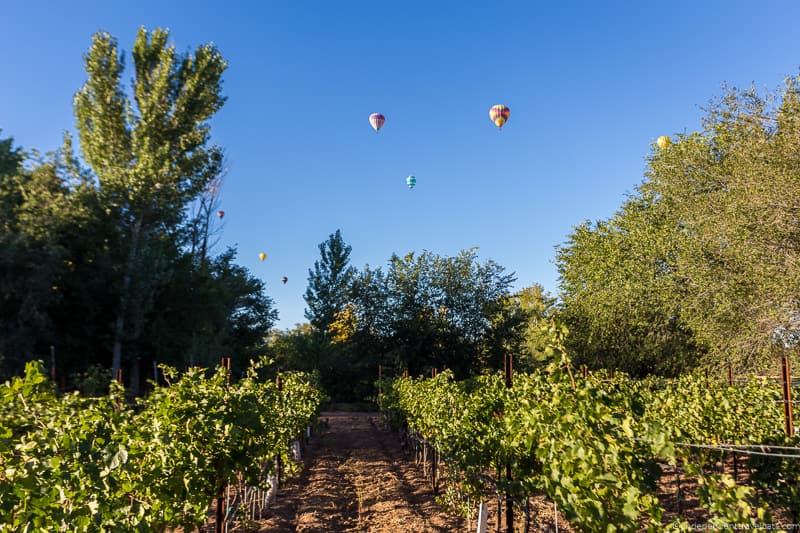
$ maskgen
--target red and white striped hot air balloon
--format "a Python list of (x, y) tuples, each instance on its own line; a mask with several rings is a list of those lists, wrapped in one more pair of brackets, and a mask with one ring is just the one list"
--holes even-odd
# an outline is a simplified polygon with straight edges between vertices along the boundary
[(381, 129), (385, 122), (385, 116), (379, 113), (373, 113), (369, 116), (369, 120), (371, 127), (377, 132)]
[(492, 122), (500, 129), (508, 120), (510, 116), (510, 110), (507, 106), (500, 104), (491, 107), (489, 111), (489, 116)]

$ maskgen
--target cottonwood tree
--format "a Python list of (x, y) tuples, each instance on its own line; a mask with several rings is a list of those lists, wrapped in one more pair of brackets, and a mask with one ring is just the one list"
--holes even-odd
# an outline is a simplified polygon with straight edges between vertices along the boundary
[(85, 60), (88, 79), (75, 96), (74, 105), (82, 157), (97, 180), (99, 196), (118, 233), (118, 245), (123, 255), (117, 287), (118, 302), (113, 323), (112, 346), (112, 372), (121, 366), (125, 341), (141, 332), (140, 324), (153, 290), (150, 279), (159, 277), (160, 266), (156, 250), (159, 237), (176, 231), (185, 216), (185, 208), (220, 174), (223, 157), (222, 150), (211, 143), (208, 121), (222, 106), (225, 100), (221, 93), (222, 76), (227, 63), (213, 45), (201, 45), (188, 54), (179, 54), (169, 42), (169, 31), (160, 29), (151, 32), (140, 28), (133, 46), (133, 80), (129, 95), (123, 82), (123, 58), (116, 40), (107, 33), (95, 34)]

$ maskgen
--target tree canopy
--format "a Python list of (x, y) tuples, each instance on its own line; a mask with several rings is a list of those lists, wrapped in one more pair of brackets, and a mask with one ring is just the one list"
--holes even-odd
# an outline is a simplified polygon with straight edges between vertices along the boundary
[(51, 362), (51, 348), (55, 352), (56, 376), (68, 387), (80, 387), (79, 381), (96, 373), (94, 368), (122, 368), (135, 393), (155, 362), (181, 366), (218, 364), (220, 356), (231, 356), (238, 369), (265, 349), (266, 336), (278, 317), (263, 282), (235, 262), (236, 250), (229, 249), (215, 255), (211, 237), (218, 231), (213, 214), (222, 182), (223, 149), (210, 143), (210, 119), (226, 101), (220, 92), (226, 63), (217, 48), (204, 44), (185, 54), (177, 53), (166, 30), (139, 30), (133, 46), (132, 85), (129, 90), (123, 82), (123, 55), (112, 35), (96, 33), (85, 57), (87, 79), (74, 101), (79, 143), (76, 150), (69, 135), (58, 152), (41, 156), (15, 146), (11, 138), (0, 139), (0, 374), (18, 373), (31, 358)]
[(800, 187), (800, 102), (796, 78), (790, 78), (782, 90), (762, 96), (754, 90), (731, 90), (710, 105), (701, 131), (678, 135), (670, 145), (651, 152), (644, 181), (611, 220), (579, 225), (558, 253), (563, 315), (571, 330), (570, 343), (575, 353), (595, 366), (619, 367), (638, 373), (677, 373), (697, 365), (718, 366), (731, 364), (738, 370), (756, 370), (773, 365), (777, 334), (798, 331), (800, 226), (798, 222)]

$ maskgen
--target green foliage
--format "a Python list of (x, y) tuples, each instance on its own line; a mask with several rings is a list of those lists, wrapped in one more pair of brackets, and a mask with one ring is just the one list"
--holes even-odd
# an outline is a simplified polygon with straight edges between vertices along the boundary
[(79, 259), (67, 243), (74, 242), (77, 246), (82, 240), (78, 235), (87, 228), (88, 215), (84, 203), (86, 192), (86, 183), (67, 180), (63, 174), (64, 168), (58, 157), (38, 162), (28, 170), (19, 165), (20, 151), (15, 149), (11, 154), (0, 155), (0, 159), (17, 161), (17, 167), (0, 176), (0, 292), (3, 302), (0, 306), (0, 351), (13, 371), (22, 372), (22, 361), (29, 358), (39, 345), (47, 345), (55, 340), (52, 316), (48, 311), (62, 301), (75, 264)]
[(702, 132), (679, 135), (669, 146), (651, 153), (645, 180), (615, 216), (606, 221), (578, 226), (558, 255), (564, 318), (571, 330), (570, 346), (582, 361), (596, 367), (604, 366), (624, 369), (639, 375), (651, 373), (674, 375), (697, 366), (718, 367), (732, 361), (737, 371), (758, 370), (774, 365), (771, 353), (775, 329), (798, 330), (798, 227), (796, 221), (798, 190), (800, 110), (796, 78), (790, 78), (782, 91), (762, 97), (753, 90), (731, 91), (710, 106)]
[(99, 396), (108, 392), (108, 385), (112, 377), (109, 370), (99, 365), (90, 365), (85, 372), (79, 373), (73, 373), (70, 377), (71, 384), (75, 386), (80, 393), (85, 396)]
[(168, 274), (167, 263), (161, 260), (164, 244), (170, 242), (185, 217), (186, 208), (219, 176), (222, 168), (222, 150), (210, 144), (210, 129), (207, 122), (224, 104), (221, 92), (222, 75), (227, 65), (219, 52), (211, 45), (198, 46), (192, 54), (180, 55), (169, 42), (169, 32), (160, 29), (150, 32), (142, 28), (138, 32), (133, 48), (133, 97), (129, 98), (122, 82), (123, 64), (116, 40), (106, 33), (96, 33), (85, 59), (88, 80), (75, 96), (75, 111), (82, 155), (97, 181), (99, 198), (117, 231), (115, 244), (121, 252), (113, 337), (112, 373), (122, 364), (122, 344), (139, 337), (144, 316), (150, 309), (154, 292), (152, 280), (160, 280)]
[[(323, 258), (315, 264), (306, 296), (313, 330), (301, 326), (290, 332), (274, 335), (272, 339), (290, 353), (296, 368), (320, 371), (326, 391), (339, 401), (362, 400), (374, 393), (373, 384), (380, 364), (389, 373), (408, 369), (412, 374), (425, 373), (431, 368), (450, 368), (461, 377), (495, 362), (491, 359), (502, 352), (503, 340), (499, 332), (495, 334), (494, 315), (498, 313), (498, 301), (507, 296), (514, 277), (493, 261), (479, 262), (476, 249), (465, 250), (452, 257), (442, 256), (426, 251), (401, 257), (393, 254), (386, 269), (366, 267), (360, 271), (346, 265), (351, 248), (341, 241), (338, 231), (321, 248)], [(513, 324), (521, 329), (521, 338), (529, 333), (522, 321), (534, 322), (542, 311), (537, 306), (551, 307), (550, 299), (540, 293), (541, 301), (535, 304), (536, 296), (522, 292), (520, 318)]]
[(691, 333), (678, 319), (681, 303), (682, 289), (673, 275), (674, 251), (676, 244), (667, 221), (648, 200), (632, 197), (611, 220), (579, 225), (558, 252), (557, 259), (561, 284), (561, 309), (559, 315), (571, 331), (568, 344), (578, 364), (585, 364), (592, 368), (616, 368), (638, 375), (657, 374), (676, 375), (695, 365), (698, 354)]
[(476, 249), (469, 249), (451, 257), (441, 256), (425, 251), (417, 255), (410, 253), (403, 257), (392, 256), (386, 274), (374, 276), (375, 282), (383, 286), (380, 291), (384, 296), (383, 304), (372, 307), (381, 313), (377, 329), (383, 337), (389, 356), (398, 366), (407, 368), (412, 375), (422, 373), (431, 367), (452, 369), (458, 376), (465, 377), (471, 371), (478, 371), (485, 363), (482, 357), (492, 324), (490, 318), (498, 299), (507, 296), (514, 276), (505, 273), (505, 269), (493, 261), (479, 262)]
[(499, 368), (504, 355), (510, 353), (515, 355), (515, 366), (520, 370), (531, 370), (546, 363), (550, 355), (546, 353), (549, 340), (552, 338), (554, 323), (555, 299), (550, 297), (539, 284), (535, 284), (508, 296), (501, 296), (495, 303), (490, 317), (491, 327), (484, 343), (484, 356), (485, 364), (494, 368)]
[[(753, 477), (757, 487), (761, 488), (761, 493), (771, 502), (778, 506), (782, 506), (790, 511), (793, 523), (800, 521), (800, 462), (797, 458), (777, 457), (753, 455), (749, 459), (748, 464), (754, 471)], [(796, 448), (800, 447), (800, 437), (789, 438), (783, 437), (772, 437), (764, 442), (768, 445), (791, 447)], [(778, 448), (770, 448), (770, 451), (779, 454), (785, 451)]]
[(698, 478), (698, 499), (711, 514), (713, 524), (756, 524), (768, 519), (765, 509), (754, 504), (754, 489), (736, 485), (731, 478), (703, 468), (719, 453), (682, 445), (688, 443), (713, 445), (721, 442), (758, 443), (781, 431), (780, 409), (775, 402), (775, 391), (755, 382), (742, 388), (713, 385), (690, 376), (676, 381), (662, 378), (634, 381), (623, 375), (591, 374), (588, 379), (574, 375), (556, 336), (550, 345), (555, 361), (545, 370), (515, 375), (512, 389), (507, 389), (497, 375), (482, 376), (465, 382), (455, 382), (448, 371), (430, 379), (399, 378), (382, 384), (381, 406), (394, 426), (403, 424), (437, 448), (459, 482), (446, 499), (452, 502), (455, 494), (476, 496), (490, 494), (493, 488), (484, 475), (511, 464), (513, 481), (496, 480), (498, 487), (521, 499), (530, 494), (543, 493), (556, 502), (575, 528), (582, 531), (663, 531), (663, 511), (656, 497), (656, 483), (661, 474), (660, 464), (680, 462), (689, 474)]
[(221, 355), (232, 355), (237, 374), (263, 349), (265, 336), (278, 316), (262, 282), (235, 262), (235, 249), (212, 254), (216, 207), (221, 186), (222, 150), (210, 142), (209, 120), (225, 101), (220, 88), (226, 63), (214, 46), (204, 44), (185, 54), (177, 53), (165, 30), (139, 31), (133, 47), (132, 84), (129, 91), (117, 42), (109, 34), (97, 33), (85, 58), (87, 80), (74, 99), (81, 158), (76, 156), (72, 138), (67, 134), (60, 152), (30, 159), (8, 139), (0, 139), (0, 377), (20, 374), (26, 361), (39, 358), (50, 360), (50, 345), (55, 346), (57, 378), (83, 374), (92, 366), (120, 368), (137, 396), (153, 363), (160, 362), (183, 368), (196, 364), (215, 365)]
[(109, 397), (81, 398), (77, 393), (56, 397), (40, 363), (29, 363), (24, 378), (15, 378), (0, 387), (0, 521), (12, 531), (99, 531), (151, 531), (180, 526), (191, 529), (205, 522), (210, 501), (235, 474), (241, 473), (248, 484), (264, 486), (275, 456), (290, 462), (290, 440), (300, 435), (316, 413), (322, 398), (303, 375), (283, 374), (281, 391), (274, 382), (257, 378), (263, 362), (251, 367), (243, 379), (229, 386), (227, 373), (221, 369), (209, 377), (197, 367), (180, 376), (166, 366), (163, 373), (174, 384), (158, 388), (133, 411), (125, 405), (121, 388), (113, 382)]
[(142, 508), (129, 494), (132, 488), (126, 480), (129, 463), (125, 436), (133, 413), (121, 406), (123, 402), (120, 388), (112, 387), (111, 396), (86, 399), (74, 394), (56, 398), (40, 364), (28, 363), (25, 378), (15, 378), (0, 387), (0, 426), (3, 432), (0, 442), (0, 522), (8, 525), (10, 531), (54, 531), (58, 530), (93, 531), (112, 528), (119, 525), (122, 530), (132, 531), (140, 523)]
[(347, 303), (351, 284), (356, 270), (348, 264), (352, 247), (346, 244), (341, 235), (341, 231), (337, 229), (335, 233), (330, 235), (328, 239), (319, 245), (321, 258), (315, 262), (313, 270), (309, 269), (308, 287), (305, 294), (305, 299), (308, 306), (305, 316), (318, 330), (325, 332), (335, 319), (337, 313), (341, 311)]

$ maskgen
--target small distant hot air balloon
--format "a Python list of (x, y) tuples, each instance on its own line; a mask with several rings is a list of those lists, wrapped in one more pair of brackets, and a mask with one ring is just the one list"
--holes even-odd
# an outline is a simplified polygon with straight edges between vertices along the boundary
[(385, 116), (379, 113), (373, 113), (369, 116), (369, 120), (371, 127), (377, 132), (381, 129), (385, 122)]
[(288, 282), (288, 277), (284, 276), (282, 278), (282, 283), (285, 284)]
[(417, 181), (415, 176), (411, 175), (406, 178), (406, 182), (409, 188), (409, 189), (413, 189), (415, 186)]
[(671, 140), (669, 136), (663, 135), (659, 137), (658, 138), (656, 142), (657, 146), (661, 149), (665, 149), (671, 145)]
[(258, 256), (260, 261), (264, 261), (267, 257), (267, 254), (263, 252), (260, 252)]
[(217, 213), (218, 218), (223, 219), (225, 215), (225, 212), (223, 210), (219, 210)]
[(492, 121), (500, 130), (508, 120), (510, 116), (510, 110), (507, 106), (500, 104), (491, 107), (489, 111), (489, 116)]

